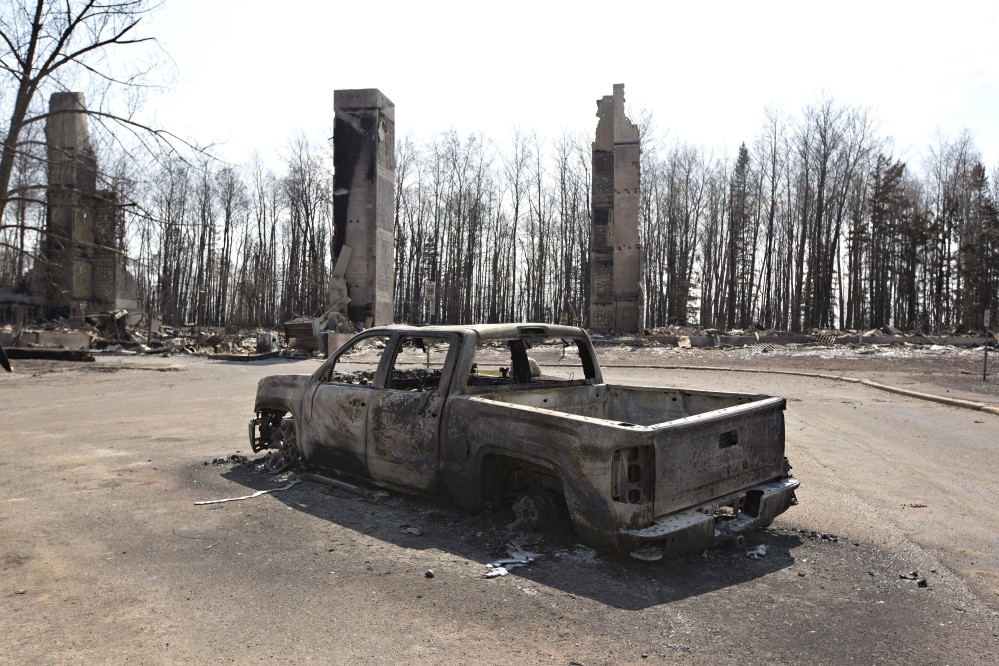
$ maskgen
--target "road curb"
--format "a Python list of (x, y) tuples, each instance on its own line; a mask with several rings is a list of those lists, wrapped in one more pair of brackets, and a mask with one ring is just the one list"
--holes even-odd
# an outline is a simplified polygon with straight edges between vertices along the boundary
[(766, 374), (780, 374), (860, 384), (883, 391), (932, 402), (999, 415), (999, 406), (972, 401), (920, 392), (884, 384), (871, 380), (839, 375), (788, 370), (779, 370), (709, 366), (671, 365), (665, 366), (651, 365), (602, 364), (601, 368), (648, 369), (736, 372)]

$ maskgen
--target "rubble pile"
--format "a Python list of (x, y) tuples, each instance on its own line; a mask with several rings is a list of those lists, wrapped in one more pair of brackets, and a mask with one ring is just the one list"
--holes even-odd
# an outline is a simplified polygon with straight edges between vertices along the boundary
[(346, 384), (367, 385), (373, 383), (374, 375), (373, 371), (362, 370), (354, 372), (347, 372), (333, 371), (330, 381), (340, 384)]
[[(276, 332), (260, 329), (243, 330), (237, 327), (199, 327), (192, 325), (177, 327), (164, 325), (157, 316), (150, 321), (145, 313), (118, 310), (77, 318), (56, 320), (25, 325), (8, 324), (0, 326), (0, 345), (9, 350), (18, 350), (21, 358), (31, 357), (31, 351), (83, 351), (107, 354), (155, 354), (164, 355), (187, 354), (211, 356), (222, 355), (253, 358), (283, 353)], [(286, 350), (288, 356), (301, 356), (297, 352)]]
[[(278, 356), (295, 360), (322, 355), (342, 342), (328, 347), (324, 336), (336, 334), (348, 336), (360, 330), (340, 313), (332, 310), (317, 318), (299, 317), (284, 323), (284, 344), (273, 330), (231, 328), (163, 325), (161, 318), (123, 309), (98, 314), (24, 325), (0, 324), (0, 345), (9, 351), (13, 349), (12, 358), (62, 358), (66, 360), (92, 360), (92, 353), (115, 354), (203, 355), (221, 360), (256, 360)], [(890, 326), (864, 330), (812, 329), (798, 333), (754, 327), (728, 330), (686, 325), (646, 328), (643, 336), (591, 335), (595, 345), (634, 345), (683, 349), (747, 349), (753, 353), (772, 354), (790, 353), (799, 354), (820, 353), (824, 350), (851, 351), (860, 354), (893, 351), (897, 353), (935, 351), (983, 347), (985, 331), (969, 331), (953, 327), (932, 335), (921, 331), (902, 331)], [(993, 332), (987, 342), (995, 349), (999, 344)], [(364, 383), (371, 378), (358, 378), (357, 383)]]
[[(811, 329), (797, 333), (779, 330), (753, 327), (727, 330), (694, 326), (669, 326), (644, 330), (644, 335), (639, 338), (626, 336), (593, 335), (594, 343), (639, 343), (644, 346), (660, 346), (728, 349), (752, 347), (762, 347), (764, 352), (772, 350), (775, 345), (815, 347), (828, 346), (879, 346), (902, 345), (972, 347), (981, 347), (984, 343), (984, 331), (970, 331), (962, 327), (952, 327), (932, 334), (921, 331), (902, 331), (890, 326), (864, 330)], [(989, 344), (996, 347), (997, 341), (993, 334), (989, 335)]]

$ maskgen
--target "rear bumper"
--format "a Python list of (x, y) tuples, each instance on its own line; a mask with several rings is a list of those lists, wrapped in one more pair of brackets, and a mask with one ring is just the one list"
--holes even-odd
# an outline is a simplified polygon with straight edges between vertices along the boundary
[[(648, 527), (623, 529), (618, 532), (627, 552), (640, 559), (652, 560), (679, 556), (687, 553), (700, 551), (727, 540), (735, 538), (751, 530), (769, 525), (777, 515), (782, 513), (795, 502), (794, 491), (801, 484), (798, 480), (789, 477), (776, 481), (757, 485), (687, 510), (657, 518)], [(721, 515), (718, 510), (729, 506), (733, 512)]]

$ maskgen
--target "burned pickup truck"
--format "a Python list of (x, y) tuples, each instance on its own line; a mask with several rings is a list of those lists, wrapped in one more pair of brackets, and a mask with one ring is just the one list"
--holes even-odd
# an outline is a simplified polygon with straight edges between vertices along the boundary
[(530, 529), (569, 524), (584, 543), (655, 560), (700, 550), (769, 523), (793, 503), (798, 481), (791, 477), (784, 453), (784, 399), (764, 395), (605, 384), (589, 337), (582, 329), (538, 323), (439, 327), (390, 326), (366, 330), (346, 343), (311, 375), (277, 375), (260, 380), (249, 434), (253, 450), (275, 449), (271, 461), (283, 468), (297, 461), (408, 492), (440, 496), (468, 509), (512, 508), (518, 524)]

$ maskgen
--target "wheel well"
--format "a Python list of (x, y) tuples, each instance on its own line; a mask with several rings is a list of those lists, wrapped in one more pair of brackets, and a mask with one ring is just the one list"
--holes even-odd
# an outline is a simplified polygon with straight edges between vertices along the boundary
[(281, 416), (288, 414), (288, 410), (282, 408), (266, 407), (260, 407), (257, 411), (262, 414), (274, 415)]
[(479, 477), (480, 501), (484, 504), (499, 506), (508, 503), (511, 498), (533, 486), (557, 493), (564, 496), (563, 486), (557, 470), (547, 466), (515, 457), (493, 454), (488, 454), (482, 460)]
[(255, 411), (261, 413), (265, 412), (270, 413), (293, 414), (292, 410), (286, 405), (279, 402), (268, 401), (255, 404)]
[(256, 452), (264, 449), (275, 448), (274, 437), (278, 432), (285, 417), (288, 412), (282, 409), (264, 408), (257, 409), (257, 419), (251, 423), (251, 428), (254, 422), (259, 435), (255, 438), (251, 429), (251, 447)]
[(518, 527), (558, 534), (568, 534), (574, 532), (574, 522), (569, 510), (561, 478), (557, 470), (542, 464), (513, 457), (491, 454), (484, 459), (480, 477), (481, 498), (484, 506), (511, 512), (515, 520), (509, 527)]

